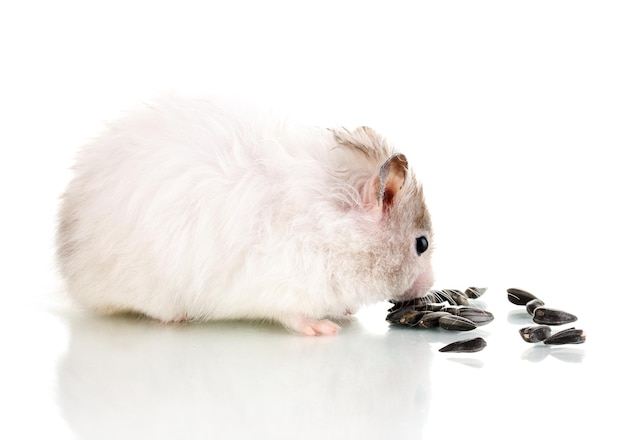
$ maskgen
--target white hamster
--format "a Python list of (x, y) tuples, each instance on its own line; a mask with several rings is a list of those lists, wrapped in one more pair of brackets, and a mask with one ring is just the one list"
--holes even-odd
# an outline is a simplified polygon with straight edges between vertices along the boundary
[(162, 321), (242, 319), (275, 321), (296, 332), (311, 335), (336, 333), (340, 328), (333, 320), (364, 305), (388, 299), (403, 300), (425, 295), (433, 284), (431, 221), (422, 190), (405, 158), (371, 128), (361, 127), (354, 130), (306, 127), (275, 116), (216, 99), (193, 99), (168, 96), (155, 101), (109, 125), (106, 131), (79, 152), (74, 167), (74, 176), (61, 200), (57, 238), (57, 260), (69, 294), (81, 306), (103, 313), (138, 312)]

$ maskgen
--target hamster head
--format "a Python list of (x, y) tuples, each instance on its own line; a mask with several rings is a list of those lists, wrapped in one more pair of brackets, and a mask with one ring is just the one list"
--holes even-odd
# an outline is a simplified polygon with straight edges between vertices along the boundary
[(370, 128), (362, 127), (352, 131), (335, 131), (335, 138), (345, 154), (344, 163), (353, 177), (352, 186), (358, 193), (359, 228), (363, 231), (364, 249), (355, 257), (360, 268), (362, 280), (374, 293), (387, 299), (403, 301), (426, 295), (432, 286), (434, 279), (431, 258), (433, 248), (431, 218), (426, 204), (422, 186), (418, 182), (404, 154), (394, 152), (384, 139)]

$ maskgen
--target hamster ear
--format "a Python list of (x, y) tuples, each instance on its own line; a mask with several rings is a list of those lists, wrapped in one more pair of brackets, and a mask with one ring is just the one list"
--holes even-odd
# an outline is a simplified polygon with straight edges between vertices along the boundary
[(365, 205), (371, 209), (386, 211), (393, 205), (396, 194), (402, 187), (405, 181), (408, 167), (408, 162), (405, 156), (399, 153), (395, 153), (388, 158), (380, 168), (379, 174), (368, 181), (363, 189), (363, 200)]

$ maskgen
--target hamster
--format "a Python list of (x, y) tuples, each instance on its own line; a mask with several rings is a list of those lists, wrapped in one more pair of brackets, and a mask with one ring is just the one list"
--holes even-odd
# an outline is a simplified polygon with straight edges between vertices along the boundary
[(425, 295), (433, 284), (431, 220), (422, 189), (405, 157), (370, 127), (329, 129), (305, 126), (281, 117), (214, 98), (196, 99), (170, 96), (160, 98), (110, 124), (102, 134), (81, 149), (76, 157), (73, 177), (61, 198), (57, 236), (57, 261), (68, 295), (80, 306), (101, 313), (136, 312), (164, 322), (236, 319), (274, 321), (299, 334), (314, 335), (336, 334), (340, 328), (334, 321), (364, 305), (390, 299), (405, 300)]

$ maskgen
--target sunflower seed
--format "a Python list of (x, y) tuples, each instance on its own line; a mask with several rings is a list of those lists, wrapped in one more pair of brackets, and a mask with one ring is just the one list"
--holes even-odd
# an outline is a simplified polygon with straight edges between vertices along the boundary
[(535, 313), (534, 312), (537, 307), (543, 306), (546, 304), (541, 300), (537, 298), (530, 301), (526, 304), (526, 310), (531, 316)]
[(556, 333), (543, 341), (545, 344), (552, 345), (575, 344), (580, 344), (586, 342), (586, 335), (582, 329), (576, 329), (572, 327), (572, 328), (567, 329)]
[(437, 290), (431, 291), (434, 296), (440, 301), (444, 301), (449, 303), (451, 305), (468, 305), (468, 297), (464, 293), (459, 290), (453, 289), (444, 289), (442, 290)]
[(430, 292), (425, 295), (420, 297), (415, 298), (411, 301), (415, 303), (416, 304), (420, 305), (428, 303), (433, 303), (437, 302), (435, 296), (433, 295)]
[(512, 303), (516, 305), (526, 305), (530, 301), (538, 298), (530, 293), (521, 289), (512, 288), (507, 289), (508, 296), (508, 300)]
[(387, 321), (397, 323), (403, 315), (411, 311), (413, 311), (412, 307), (408, 306), (408, 307), (397, 308), (397, 309), (392, 308), (387, 315), (386, 318)]
[(423, 315), (417, 324), (419, 327), (426, 328), (431, 328), (439, 326), (439, 320), (441, 317), (449, 315), (449, 313), (441, 311), (437, 311), (435, 312), (430, 312)]
[(456, 306), (446, 306), (441, 310), (449, 313), (453, 315), (459, 315), (459, 310), (465, 306), (460, 306), (454, 305)]
[(440, 311), (446, 307), (446, 303), (426, 303), (426, 304), (414, 306), (415, 311), (416, 310), (425, 311), (429, 311), (433, 312)]
[(551, 328), (546, 325), (540, 325), (536, 326), (530, 326), (519, 329), (519, 333), (526, 342), (533, 343), (542, 341), (551, 336)]
[(430, 303), (416, 304), (412, 301), (406, 301), (408, 302), (398, 303), (394, 304), (391, 308), (388, 309), (388, 313), (386, 319), (387, 321), (397, 323), (400, 319), (404, 315), (409, 312), (421, 311), (428, 312), (435, 311), (439, 311), (446, 307), (446, 303)]
[(458, 316), (469, 319), (473, 322), (478, 326), (484, 325), (494, 320), (493, 314), (485, 310), (479, 309), (475, 307), (460, 307), (458, 311)]
[(577, 317), (574, 315), (560, 310), (548, 308), (542, 306), (535, 309), (533, 315), (533, 321), (538, 324), (555, 325), (560, 325), (573, 322), (577, 320)]
[(408, 308), (419, 307), (428, 304), (432, 302), (433, 298), (420, 297), (409, 300), (404, 301), (390, 300), (393, 304), (390, 309), (388, 309), (389, 312), (397, 310), (403, 308)]
[(448, 292), (449, 292), (449, 288), (444, 290), (434, 290), (430, 292), (436, 300), (436, 302), (446, 302), (451, 305), (456, 305), (456, 303)]
[(429, 312), (425, 311), (420, 311), (416, 310), (410, 309), (402, 309), (395, 312), (391, 313), (387, 316), (387, 321), (396, 324), (401, 324), (411, 326), (415, 326), (422, 317)]
[(392, 302), (392, 306), (387, 310), (390, 314), (391, 313), (400, 309), (404, 307), (403, 303), (391, 301)]
[(454, 352), (465, 353), (476, 352), (480, 351), (485, 348), (487, 344), (485, 340), (480, 337), (476, 337), (451, 343), (439, 349), (440, 352)]
[(451, 305), (468, 305), (468, 298), (462, 291), (455, 289), (443, 289), (441, 290), (436, 290), (432, 291), (433, 295), (440, 300), (446, 301)]
[(450, 296), (456, 305), (467, 305), (469, 304), (468, 297), (462, 292), (458, 290), (447, 290), (447, 292)]
[(487, 288), (474, 287), (470, 287), (465, 290), (464, 294), (469, 298), (474, 299), (478, 298), (484, 294), (486, 292)]
[(399, 319), (398, 323), (401, 324), (413, 327), (416, 326), (423, 316), (430, 312), (424, 311), (418, 311), (412, 310), (414, 311), (410, 311)]
[(444, 329), (449, 330), (464, 331), (474, 330), (477, 326), (474, 322), (466, 318), (460, 316), (450, 315), (446, 315), (439, 318), (439, 326)]

